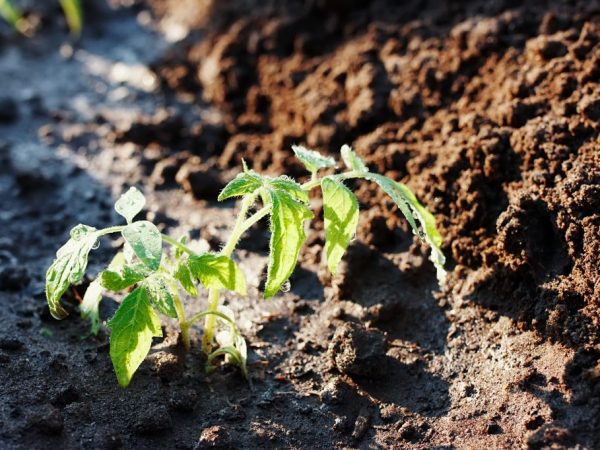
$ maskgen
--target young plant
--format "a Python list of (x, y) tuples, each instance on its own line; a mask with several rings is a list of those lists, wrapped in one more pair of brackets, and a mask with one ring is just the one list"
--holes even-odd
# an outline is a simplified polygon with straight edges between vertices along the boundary
[[(238, 332), (230, 312), (225, 309), (215, 309), (186, 318), (180, 298), (180, 290), (185, 290), (193, 296), (197, 296), (197, 283), (212, 289), (226, 289), (246, 295), (245, 278), (236, 264), (227, 256), (209, 253), (197, 254), (185, 245), (185, 239), (176, 240), (162, 234), (152, 222), (132, 220), (145, 206), (145, 198), (137, 189), (132, 188), (115, 203), (115, 210), (125, 219), (127, 224), (100, 229), (81, 224), (73, 228), (70, 233), (71, 238), (58, 250), (55, 260), (46, 273), (46, 295), (50, 311), (54, 318), (61, 319), (67, 316), (67, 312), (59, 302), (69, 285), (82, 282), (90, 251), (98, 247), (100, 238), (110, 234), (120, 234), (125, 240), (124, 248), (87, 288), (80, 306), (81, 314), (92, 322), (92, 333), (97, 333), (100, 325), (98, 310), (103, 291), (130, 291), (107, 324), (111, 331), (110, 342), (110, 356), (120, 385), (126, 387), (137, 369), (150, 350), (152, 338), (162, 336), (161, 321), (157, 313), (178, 319), (185, 348), (190, 348), (189, 329), (194, 322), (209, 315), (220, 318), (223, 338), (228, 339), (228, 345), (220, 349), (220, 353), (209, 355), (209, 364), (220, 354), (225, 353), (245, 371), (246, 349), (245, 343)], [(173, 251), (169, 254), (163, 252), (163, 242), (172, 245)]]
[(21, 14), (19, 10), (14, 6), (10, 0), (0, 0), (0, 16), (12, 27), (19, 32), (23, 32), (25, 28), (23, 19)]
[[(319, 177), (319, 170), (336, 167), (336, 160), (300, 146), (293, 146), (294, 153), (311, 174), (311, 180), (301, 185), (288, 176), (268, 177), (248, 169), (244, 162), (243, 172), (226, 185), (218, 197), (219, 201), (235, 197), (242, 197), (240, 210), (229, 238), (219, 253), (195, 254), (185, 243), (160, 233), (151, 222), (132, 220), (143, 207), (146, 199), (133, 187), (116, 202), (115, 208), (126, 220), (128, 224), (99, 230), (80, 224), (71, 231), (71, 238), (57, 253), (57, 258), (47, 272), (46, 291), (48, 303), (53, 316), (59, 319), (67, 316), (59, 301), (70, 284), (76, 284), (82, 280), (90, 250), (96, 247), (99, 237), (119, 232), (125, 240), (124, 248), (88, 288), (80, 308), (83, 315), (92, 321), (92, 332), (99, 329), (98, 306), (104, 289), (115, 291), (134, 288), (123, 301), (108, 325), (111, 330), (110, 353), (120, 385), (127, 386), (133, 374), (148, 353), (153, 336), (161, 336), (159, 313), (179, 320), (183, 344), (189, 348), (189, 328), (195, 322), (204, 317), (203, 350), (207, 356), (209, 369), (216, 358), (225, 355), (228, 362), (238, 365), (246, 376), (246, 344), (237, 329), (231, 310), (219, 304), (221, 290), (225, 289), (246, 295), (245, 277), (230, 257), (243, 234), (261, 219), (269, 217), (271, 236), (264, 297), (269, 298), (284, 289), (296, 265), (302, 245), (306, 239), (305, 221), (313, 218), (308, 193), (319, 186), (323, 195), (325, 230), (325, 253), (329, 270), (334, 273), (357, 229), (359, 205), (355, 196), (343, 182), (350, 179), (362, 179), (375, 182), (394, 200), (416, 234), (431, 247), (430, 258), (436, 268), (438, 279), (444, 278), (444, 256), (440, 249), (442, 239), (435, 226), (435, 219), (419, 202), (407, 186), (379, 174), (370, 172), (360, 157), (346, 144), (340, 151), (347, 170), (341, 173)], [(193, 296), (197, 295), (197, 282), (208, 288), (208, 309), (186, 320), (179, 294), (181, 288)], [(174, 250), (169, 256), (162, 251), (162, 242), (173, 245)], [(215, 340), (219, 347), (214, 351)]]
[[(83, 9), (81, 4), (81, 0), (59, 0), (67, 23), (72, 34), (78, 36), (81, 32), (83, 24)], [(0, 0), (0, 16), (10, 25), (16, 30), (22, 33), (25, 33), (28, 27), (26, 22), (21, 13), (13, 4), (10, 0)]]

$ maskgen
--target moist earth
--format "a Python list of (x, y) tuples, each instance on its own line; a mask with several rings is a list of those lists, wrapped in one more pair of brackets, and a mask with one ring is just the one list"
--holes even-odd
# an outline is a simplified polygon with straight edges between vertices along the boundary
[[(0, 29), (0, 358), (0, 447), (9, 449), (84, 448), (600, 448), (600, 6), (598, 1), (370, 1), (115, 1), (86, 1), (87, 22), (81, 40), (70, 40), (57, 2), (21, 1), (34, 27), (30, 38), (18, 36), (3, 24)], [(144, 216), (172, 235), (188, 232), (200, 250), (218, 250), (233, 223), (237, 204), (215, 202), (218, 191), (241, 170), (242, 159), (260, 172), (308, 177), (290, 150), (295, 142), (337, 156), (340, 145), (350, 142), (372, 169), (409, 185), (437, 219), (450, 274), (439, 285), (425, 247), (417, 241), (392, 201), (368, 183), (354, 182), (362, 210), (358, 233), (335, 276), (325, 269), (323, 222), (315, 219), (289, 289), (268, 302), (261, 299), (268, 253), (267, 223), (252, 229), (235, 254), (251, 285), (248, 297), (225, 296), (249, 345), (249, 383), (228, 366), (206, 376), (199, 347), (200, 327), (193, 331), (194, 350), (184, 352), (175, 324), (165, 320), (164, 332), (126, 390), (119, 389), (109, 359), (107, 330), (94, 337), (76, 311), (84, 286), (69, 290), (64, 302), (72, 314), (60, 323), (50, 317), (44, 298), (44, 273), (71, 227), (81, 222), (101, 228), (118, 222), (111, 203), (129, 186), (138, 185), (149, 198)], [(89, 272), (93, 277), (121, 242), (106, 240), (91, 256)], [(104, 299), (100, 313), (105, 321), (117, 308), (119, 297)], [(185, 300), (191, 314), (206, 305), (203, 298)], [(319, 217), (323, 207), (317, 195), (310, 202)]]

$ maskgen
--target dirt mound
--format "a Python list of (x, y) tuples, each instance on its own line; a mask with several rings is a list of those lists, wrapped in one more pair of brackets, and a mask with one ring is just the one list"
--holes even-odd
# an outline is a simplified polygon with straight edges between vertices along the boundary
[[(461, 8), (436, 4), (417, 10), (412, 4), (378, 1), (343, 16), (332, 2), (295, 4), (289, 7), (235, 20), (211, 30), (198, 45), (188, 39), (184, 63), (193, 70), (203, 99), (225, 111), (229, 139), (216, 165), (237, 168), (244, 157), (259, 170), (300, 172), (290, 157), (289, 145), (299, 141), (326, 152), (335, 152), (343, 142), (352, 142), (373, 169), (407, 182), (437, 215), (445, 240), (445, 249), (456, 269), (450, 283), (455, 291), (471, 292), (473, 299), (542, 331), (544, 335), (567, 344), (598, 344), (598, 308), (600, 301), (600, 202), (600, 83), (600, 29), (597, 4), (586, 2), (546, 9), (528, 5), (510, 9), (473, 1)], [(408, 236), (394, 236), (396, 209), (389, 207), (383, 196), (364, 189), (361, 198), (365, 205), (383, 211), (387, 221), (379, 224), (373, 244), (385, 250)], [(166, 84), (175, 87), (171, 62), (158, 67)], [(478, 276), (465, 283), (465, 270), (478, 270)]]

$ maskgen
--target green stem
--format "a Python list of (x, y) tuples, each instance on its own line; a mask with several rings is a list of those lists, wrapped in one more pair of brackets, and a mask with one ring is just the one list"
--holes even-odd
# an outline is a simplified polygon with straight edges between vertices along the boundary
[[(189, 350), (191, 346), (190, 342), (189, 331), (191, 325), (191, 321), (186, 321), (185, 314), (182, 303), (178, 295), (174, 294), (173, 296), (175, 308), (177, 313), (178, 318), (181, 331), (182, 341), (186, 350)], [(177, 290), (173, 290), (173, 294), (177, 292)]]
[(312, 176), (311, 180), (301, 185), (302, 189), (306, 191), (309, 191), (316, 187), (320, 184), (321, 180), (321, 179), (313, 177)]
[[(177, 247), (183, 251), (191, 255), (195, 255), (196, 253), (188, 247), (176, 240), (165, 234), (160, 234), (163, 241), (173, 246)], [(126, 227), (124, 224), (119, 226), (108, 227), (97, 231), (98, 237), (104, 236), (109, 234), (118, 233), (122, 232)]]
[[(350, 179), (355, 178), (359, 178), (363, 176), (363, 173), (358, 171), (350, 171), (340, 174), (332, 175), (332, 177), (336, 178), (341, 181), (342, 180)], [(319, 178), (313, 174), (313, 175), (309, 181), (301, 185), (302, 189), (306, 191), (309, 191), (316, 187), (320, 185), (322, 178)]]
[[(245, 222), (248, 211), (255, 201), (258, 195), (258, 191), (257, 193), (250, 195), (243, 199), (239, 214), (231, 234), (220, 254), (230, 257), (232, 253), (244, 232), (254, 223), (266, 214), (262, 212), (265, 208), (254, 214), (252, 218), (248, 219), (249, 224)], [(214, 334), (214, 329), (217, 317), (213, 314), (208, 314), (205, 319), (203, 340), (202, 345), (203, 351), (208, 355), (211, 353)], [(208, 313), (218, 311), (219, 298), (220, 294), (220, 289), (213, 288), (209, 290), (208, 305)], [(255, 218), (260, 212), (261, 216), (257, 219)]]
[(364, 172), (358, 171), (350, 171), (343, 173), (334, 175), (334, 177), (338, 179), (339, 180), (343, 180), (355, 178), (361, 178), (364, 176)]
[(188, 247), (176, 240), (167, 235), (163, 234), (161, 234), (161, 236), (162, 240), (171, 245), (174, 246), (191, 255), (195, 255), (196, 253)]
[(225, 314), (219, 311), (204, 311), (193, 316), (186, 322), (191, 326), (195, 322), (200, 319), (209, 315), (213, 315), (221, 318), (228, 322), (231, 326), (235, 333), (238, 333), (236, 325), (232, 320), (232, 319)]
[(214, 330), (216, 322), (216, 316), (211, 313), (217, 312), (220, 292), (220, 289), (214, 288), (209, 289), (208, 306), (208, 310), (211, 314), (206, 315), (205, 319), (203, 339), (202, 340), (202, 346), (203, 352), (207, 355), (211, 354), (212, 348), (212, 344), (214, 336)]
[[(265, 190), (261, 189), (243, 199), (240, 211), (234, 227), (228, 240), (222, 250), (220, 254), (230, 257), (242, 236), (247, 230), (260, 220), (269, 214), (271, 210), (271, 205), (267, 203), (268, 196)], [(220, 289), (210, 289), (209, 292), (207, 314), (205, 318), (203, 341), (203, 350), (207, 355), (211, 354), (216, 318), (214, 313), (218, 309)], [(320, 185), (321, 179), (313, 174), (310, 181), (302, 185), (303, 190), (309, 191)], [(264, 205), (261, 209), (246, 219), (249, 208), (253, 205), (259, 195), (263, 201)], [(339, 175), (340, 180), (359, 177), (360, 173), (355, 171), (351, 171)]]
[(97, 231), (99, 237), (102, 236), (114, 233), (122, 232), (125, 228), (127, 226), (121, 225), (123, 226), (114, 226), (102, 229)]

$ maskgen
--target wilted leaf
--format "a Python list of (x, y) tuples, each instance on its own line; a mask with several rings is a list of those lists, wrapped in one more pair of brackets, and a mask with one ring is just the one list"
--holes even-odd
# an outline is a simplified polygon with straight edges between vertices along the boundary
[(441, 236), (437, 230), (435, 224), (435, 218), (419, 203), (414, 194), (406, 185), (396, 182), (382, 175), (371, 173), (366, 173), (363, 177), (368, 180), (376, 182), (393, 200), (397, 205), (411, 226), (413, 232), (429, 245), (431, 249), (430, 259), (435, 265), (438, 279), (442, 279), (446, 273), (443, 267), (445, 262), (445, 258), (440, 248), (442, 241)]
[(68, 315), (67, 311), (60, 305), (60, 299), (70, 284), (76, 284), (80, 282), (87, 266), (89, 252), (92, 249), (98, 238), (95, 228), (80, 224), (71, 230), (71, 238), (56, 252), (56, 258), (47, 271), (46, 276), (46, 285), (45, 292), (50, 311), (53, 317), (57, 319), (62, 319)]

